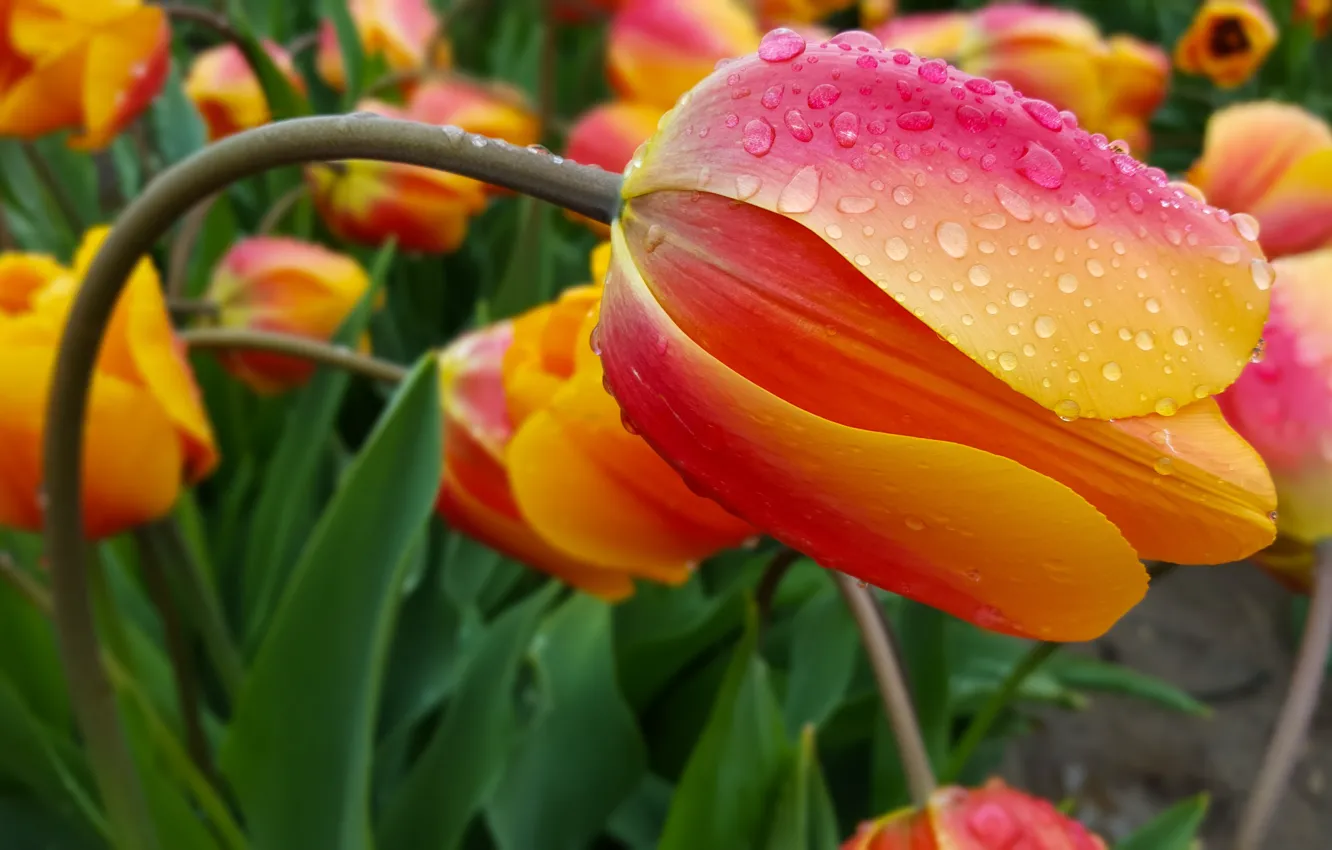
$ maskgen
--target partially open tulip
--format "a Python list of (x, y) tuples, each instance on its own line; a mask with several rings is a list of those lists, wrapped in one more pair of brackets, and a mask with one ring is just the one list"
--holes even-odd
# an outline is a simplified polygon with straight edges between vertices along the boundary
[(1033, 850), (1105, 850), (1105, 843), (1076, 821), (1063, 815), (1050, 803), (1007, 787), (1001, 780), (995, 779), (979, 789), (950, 787), (934, 790), (924, 811), (905, 809), (863, 824), (855, 835), (842, 845), (842, 850), (1017, 850), (1024, 847)]
[[(439, 21), (428, 0), (350, 0), (348, 8), (359, 34), (363, 51), (367, 57), (381, 59), (390, 71), (402, 73), (430, 67), (443, 68), (450, 64), (446, 43), (436, 50), (431, 49), (439, 28)], [(316, 71), (330, 87), (340, 91), (346, 88), (345, 69), (336, 31), (332, 22), (326, 19), (320, 26), (316, 58)]]
[(607, 380), (630, 422), (699, 492), (819, 562), (995, 630), (1062, 641), (1095, 638), (1142, 597), (1147, 581), (1138, 557), (1193, 564), (1228, 562), (1262, 548), (1274, 538), (1272, 482), (1256, 453), (1227, 426), (1210, 396), (1232, 383), (1249, 359), (1266, 315), (1272, 273), (1246, 223), (1206, 205), (1042, 101), (1019, 99), (1010, 88), (904, 52), (884, 50), (868, 33), (845, 33), (823, 47), (782, 29), (766, 35), (759, 52), (718, 69), (670, 113), (627, 175), (599, 332)]
[(608, 38), (608, 69), (613, 87), (625, 99), (668, 108), (686, 91), (712, 71), (718, 62), (755, 49), (760, 35), (755, 18), (740, 0), (627, 0), (613, 18)]
[(1261, 0), (1204, 0), (1189, 27), (1174, 47), (1174, 60), (1177, 68), (1186, 73), (1205, 76), (1219, 87), (1231, 88), (1246, 82), (1261, 66), (1277, 42), (1279, 34), (1275, 23)]
[(45, 287), (68, 271), (50, 255), (31, 253), (5, 252), (0, 254), (0, 319), (7, 315), (13, 316), (27, 313), (32, 309), (34, 297)]
[[(342, 238), (373, 245), (395, 237), (401, 249), (437, 253), (454, 251), (464, 240), (469, 219), (484, 208), (488, 196), (485, 184), (450, 173), (414, 166), (368, 161), (309, 165), (305, 172), (315, 206), (330, 228)], [(535, 143), (540, 129), (534, 114), (509, 90), (451, 78), (426, 82), (416, 87), (405, 109), (372, 99), (360, 102), (358, 110), (459, 128), (523, 145)]]
[[(355, 260), (314, 243), (283, 237), (254, 237), (242, 240), (226, 253), (214, 271), (206, 297), (219, 306), (218, 321), (221, 326), (290, 334), (325, 341), (329, 340), (369, 289), (369, 276)], [(314, 364), (306, 359), (255, 351), (227, 351), (220, 356), (223, 367), (260, 393), (274, 393), (303, 385), (314, 372)]]
[(1332, 248), (1276, 260), (1278, 279), (1273, 295), (1271, 315), (1265, 331), (1263, 354), (1219, 400), (1230, 423), (1263, 455), (1276, 483), (1280, 512), (1277, 523), (1282, 540), (1256, 559), (1293, 587), (1308, 591), (1315, 544), (1332, 537)]
[(1262, 225), (1261, 242), (1269, 257), (1305, 252), (1332, 243), (1332, 131), (1326, 122), (1298, 106), (1273, 102), (1251, 102), (1228, 107), (1213, 114), (1207, 126), (1202, 155), (1189, 173), (1189, 180), (1204, 190), (1215, 203), (1254, 215)]
[(72, 129), (71, 146), (100, 150), (145, 109), (164, 84), (169, 65), (170, 30), (164, 10), (132, 0), (6, 0), (0, 4), (0, 135), (31, 138), (61, 129)]
[(508, 554), (584, 590), (612, 600), (631, 594), (635, 576), (671, 583), (684, 582), (696, 561), (744, 540), (754, 531), (713, 503), (690, 492), (676, 474), (640, 438), (624, 430), (616, 403), (603, 391), (601, 367), (588, 342), (601, 292), (599, 285), (568, 289), (556, 302), (460, 338), (439, 356), (447, 427), (445, 473), (439, 508), (451, 524)]
[[(195, 57), (184, 85), (185, 91), (203, 117), (211, 141), (270, 122), (271, 113), (259, 81), (239, 48), (233, 44), (223, 44), (203, 51)], [(288, 53), (279, 45), (266, 40), (262, 47), (296, 90), (305, 91), (304, 82), (295, 69)]]
[[(202, 479), (216, 464), (215, 442), (182, 348), (173, 333), (154, 266), (145, 258), (136, 266), (112, 316), (95, 369), (87, 413), (83, 469), (85, 531), (92, 538), (104, 537), (164, 516), (172, 508), (182, 485)], [(0, 311), (0, 345), (5, 365), (0, 372), (0, 512), (0, 525), (32, 531), (40, 530), (43, 520), (41, 501), (42, 441), (49, 391), (60, 335), (75, 292), (105, 234), (105, 228), (88, 233), (71, 270), (65, 270), (29, 296), (27, 310)], [(10, 278), (2, 278), (0, 286), (7, 288)]]

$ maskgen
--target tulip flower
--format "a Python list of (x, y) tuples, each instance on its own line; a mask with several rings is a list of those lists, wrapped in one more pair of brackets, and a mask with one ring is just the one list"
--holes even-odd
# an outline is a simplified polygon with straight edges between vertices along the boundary
[(1042, 101), (1019, 98), (1009, 87), (883, 47), (868, 33), (845, 33), (824, 46), (779, 29), (766, 36), (758, 53), (724, 65), (672, 111), (627, 172), (599, 334), (607, 380), (629, 421), (697, 490), (816, 561), (995, 630), (1055, 640), (1093, 639), (1141, 598), (1147, 581), (1138, 557), (1181, 563), (1222, 563), (1246, 556), (1273, 540), (1273, 485), (1257, 454), (1226, 425), (1211, 396), (1235, 381), (1260, 336), (1273, 276), (1249, 222), (1202, 203)]
[[(222, 327), (243, 328), (288, 334), (329, 341), (366, 292), (371, 281), (356, 260), (316, 244), (283, 237), (252, 237), (239, 242), (224, 255), (213, 274), (206, 297), (219, 306), (218, 321)], [(256, 351), (227, 351), (220, 361), (227, 370), (260, 393), (271, 394), (303, 385), (312, 375), (315, 367), (310, 360)]]
[(1177, 68), (1186, 73), (1206, 76), (1218, 87), (1233, 88), (1247, 81), (1263, 63), (1276, 44), (1279, 35), (1276, 25), (1261, 0), (1205, 0), (1186, 31), (1175, 46), (1174, 61)]
[(841, 12), (856, 5), (856, 0), (758, 0), (756, 7), (761, 21), (766, 23), (797, 24), (807, 24), (816, 23), (835, 13)]
[(631, 594), (635, 576), (674, 584), (684, 581), (697, 561), (752, 536), (752, 529), (711, 502), (690, 492), (676, 474), (638, 437), (624, 430), (616, 403), (603, 391), (601, 366), (588, 343), (602, 289), (598, 285), (568, 289), (556, 302), (460, 338), (439, 356), (446, 421), (445, 472), (439, 510), (452, 525), (506, 553), (588, 592), (613, 600)]
[(1300, 22), (1307, 22), (1312, 26), (1316, 36), (1321, 37), (1326, 35), (1332, 15), (1332, 0), (1296, 0), (1295, 7), (1295, 21)]
[[(439, 21), (428, 0), (350, 0), (348, 8), (359, 34), (363, 51), (367, 57), (382, 59), (389, 70), (400, 73), (423, 69), (428, 66), (438, 69), (446, 68), (450, 63), (446, 42), (432, 54), (431, 48), (439, 28)], [(316, 69), (320, 77), (331, 87), (340, 92), (346, 88), (345, 70), (336, 31), (332, 22), (326, 19), (320, 27), (316, 55)]]
[(668, 108), (686, 91), (713, 71), (718, 62), (755, 49), (760, 35), (756, 22), (742, 0), (627, 0), (612, 20), (608, 38), (608, 69), (613, 87), (625, 99)]
[(1136, 151), (1146, 150), (1150, 143), (1148, 120), (1165, 99), (1170, 70), (1169, 58), (1159, 46), (1125, 35), (1115, 35), (1106, 40), (1106, 51), (1098, 54), (1099, 76), (1104, 97), (1098, 129), (1110, 138), (1124, 140)]
[(955, 787), (942, 788), (933, 792), (924, 811), (902, 810), (862, 825), (856, 835), (842, 845), (842, 850), (1014, 850), (1019, 847), (1043, 850), (1105, 850), (1105, 843), (1076, 821), (1063, 815), (1050, 803), (1007, 787), (1001, 780), (994, 779), (978, 790)]
[(559, 20), (571, 23), (581, 23), (614, 13), (626, 0), (554, 0), (554, 12)]
[(32, 138), (61, 129), (75, 130), (69, 144), (82, 149), (101, 149), (146, 108), (164, 84), (169, 65), (170, 30), (164, 10), (132, 0), (10, 0), (0, 5), (0, 135)]
[[(83, 479), (85, 529), (90, 538), (102, 538), (166, 515), (174, 503), (183, 484), (196, 482), (213, 470), (217, 457), (212, 433), (191, 372), (167, 316), (157, 273), (146, 258), (136, 266), (112, 316), (93, 377), (86, 420)], [(0, 371), (0, 525), (31, 531), (40, 530), (43, 520), (40, 492), (42, 469), (42, 442), (48, 397), (60, 335), (75, 292), (107, 230), (103, 228), (89, 232), (80, 248), (73, 269), (64, 269), (39, 290), (29, 292), (26, 309), (0, 312), (0, 350), (4, 351), (5, 368)], [(0, 267), (11, 270), (16, 261), (13, 254), (0, 259)], [(8, 293), (12, 277), (5, 275), (0, 284)]]
[(919, 55), (956, 60), (970, 28), (970, 15), (963, 12), (934, 12), (911, 14), (893, 18), (885, 25), (876, 30), (876, 36), (889, 48), (908, 50)]
[[(268, 123), (271, 119), (271, 113), (260, 83), (240, 49), (233, 44), (224, 44), (197, 53), (184, 84), (185, 92), (195, 104), (205, 122), (210, 140), (215, 140)], [(266, 40), (262, 47), (295, 89), (304, 93), (304, 82), (295, 69), (288, 53), (279, 45)]]
[(1271, 313), (1264, 335), (1263, 355), (1218, 399), (1228, 420), (1265, 458), (1276, 485), (1280, 510), (1278, 519), (1279, 543), (1255, 559), (1297, 590), (1308, 592), (1314, 545), (1332, 536), (1332, 285), (1332, 249), (1277, 259), (1278, 285), (1274, 288)]
[(32, 308), (34, 297), (51, 282), (66, 274), (67, 270), (52, 257), (43, 254), (12, 252), (0, 253), (0, 318), (28, 313)]
[[(354, 161), (340, 164), (317, 164), (306, 167), (306, 177), (317, 210), (332, 230), (344, 239), (375, 245), (394, 237), (402, 249), (441, 253), (454, 251), (464, 240), (469, 219), (485, 207), (487, 188), (484, 184), (453, 174), (415, 166), (368, 161)], [(538, 121), (517, 95), (506, 89), (468, 82), (458, 78), (428, 81), (415, 88), (405, 110), (377, 100), (361, 101), (358, 110), (441, 125), (456, 125), (466, 130), (524, 145), (536, 142), (539, 132)]]
[(893, 17), (897, 9), (897, 0), (859, 0), (859, 10), (861, 25), (867, 28), (879, 27)]
[(1252, 214), (1262, 224), (1262, 246), (1271, 257), (1305, 252), (1332, 243), (1332, 131), (1324, 121), (1297, 106), (1272, 102), (1251, 102), (1228, 107), (1213, 114), (1207, 126), (1202, 156), (1189, 173), (1189, 178), (1217, 203)]
[(595, 165), (616, 173), (622, 172), (628, 164), (637, 148), (652, 135), (664, 110), (659, 107), (619, 101), (596, 106), (580, 117), (569, 131), (565, 155), (580, 163)]

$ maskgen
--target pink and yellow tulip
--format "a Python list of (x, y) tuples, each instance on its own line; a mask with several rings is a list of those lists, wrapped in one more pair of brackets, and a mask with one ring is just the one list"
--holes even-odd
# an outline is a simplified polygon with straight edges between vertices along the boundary
[(753, 534), (752, 529), (711, 502), (691, 493), (675, 473), (639, 438), (624, 430), (616, 403), (603, 391), (601, 366), (588, 343), (602, 289), (593, 284), (568, 290), (555, 302), (461, 338), (439, 356), (447, 427), (445, 474), (438, 507), (451, 524), (506, 553), (588, 592), (613, 600), (631, 594), (635, 577), (677, 584), (687, 578), (694, 563)]
[[(290, 238), (265, 236), (244, 239), (230, 249), (214, 271), (206, 297), (219, 306), (218, 321), (222, 327), (242, 328), (301, 336), (324, 341), (329, 340), (369, 289), (369, 277), (355, 260), (319, 245)], [(224, 367), (259, 393), (272, 394), (303, 385), (314, 372), (314, 363), (305, 359), (256, 351), (225, 351), (220, 358)]]
[[(184, 85), (186, 93), (194, 103), (205, 123), (211, 141), (268, 123), (271, 119), (271, 113), (260, 83), (239, 48), (232, 44), (224, 44), (201, 52), (195, 57)], [(296, 71), (288, 54), (281, 46), (270, 41), (264, 41), (263, 48), (297, 91), (305, 92), (304, 81)]]
[(996, 778), (979, 789), (950, 787), (934, 790), (924, 811), (905, 809), (862, 825), (858, 833), (842, 845), (842, 850), (1014, 850), (1019, 847), (1035, 850), (1105, 850), (1105, 843), (1076, 821), (1063, 815), (1050, 803), (1010, 788)]
[[(213, 436), (182, 347), (173, 333), (163, 300), (159, 278), (146, 258), (136, 266), (112, 316), (94, 372), (87, 414), (83, 469), (85, 531), (92, 538), (102, 538), (163, 516), (172, 508), (183, 484), (195, 482), (209, 473), (218, 461)], [(57, 347), (73, 297), (106, 232), (102, 228), (88, 233), (70, 270), (52, 260), (28, 255), (0, 255), (0, 351), (4, 352), (5, 368), (0, 370), (0, 520), (0, 525), (32, 531), (41, 530), (42, 437)]]
[(1186, 73), (1204, 76), (1220, 87), (1233, 88), (1247, 81), (1262, 65), (1278, 40), (1279, 34), (1275, 23), (1261, 0), (1205, 0), (1190, 25), (1175, 46), (1174, 61), (1177, 68)]
[(1297, 106), (1273, 102), (1252, 102), (1232, 106), (1214, 113), (1207, 126), (1202, 155), (1189, 174), (1189, 179), (1218, 204), (1254, 215), (1262, 225), (1261, 243), (1269, 256), (1277, 257), (1304, 252), (1332, 243), (1332, 130), (1325, 121)]
[(671, 112), (626, 177), (599, 333), (607, 381), (632, 424), (698, 491), (818, 562), (999, 631), (1060, 641), (1095, 638), (1143, 596), (1147, 579), (1138, 557), (1182, 563), (1220, 563), (1246, 556), (1273, 540), (1271, 480), (1257, 454), (1227, 426), (1211, 396), (1236, 380), (1262, 330), (1273, 274), (1246, 223), (1192, 197), (1043, 101), (1019, 98), (1010, 88), (881, 45), (866, 33), (847, 33), (822, 46), (780, 29), (766, 36), (759, 52), (721, 67)]
[(32, 138), (57, 130), (72, 129), (71, 146), (100, 150), (149, 105), (164, 83), (169, 65), (170, 30), (164, 10), (132, 0), (0, 0), (0, 135)]
[(580, 117), (569, 132), (565, 155), (579, 163), (595, 165), (616, 173), (622, 172), (628, 164), (637, 148), (651, 136), (663, 111), (661, 107), (621, 101), (617, 101), (595, 107)]
[[(349, 0), (349, 10), (359, 34), (363, 51), (367, 57), (382, 59), (390, 71), (401, 73), (421, 70), (427, 68), (442, 69), (451, 64), (446, 42), (432, 52), (439, 26), (439, 21), (428, 0)], [(316, 58), (316, 71), (330, 87), (340, 91), (346, 88), (345, 70), (336, 31), (331, 21), (325, 20), (320, 27)]]

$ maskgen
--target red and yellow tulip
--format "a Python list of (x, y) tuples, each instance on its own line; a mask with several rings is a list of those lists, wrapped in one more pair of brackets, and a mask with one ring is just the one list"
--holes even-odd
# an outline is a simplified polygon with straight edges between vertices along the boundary
[[(221, 326), (281, 333), (328, 341), (362, 298), (370, 285), (368, 275), (355, 260), (313, 243), (282, 237), (252, 237), (237, 243), (220, 261), (212, 277), (206, 297), (219, 306), (218, 321)], [(314, 363), (304, 359), (256, 351), (226, 351), (220, 361), (227, 370), (260, 393), (275, 393), (303, 385), (314, 372)]]
[(978, 790), (947, 786), (933, 792), (925, 809), (921, 811), (906, 809), (862, 825), (858, 833), (842, 845), (842, 850), (1012, 850), (1019, 847), (1043, 850), (1105, 850), (1105, 843), (1076, 821), (1063, 815), (1050, 803), (1007, 787), (1001, 780), (994, 779)]
[[(207, 128), (209, 140), (215, 140), (268, 123), (271, 119), (271, 113), (260, 83), (240, 49), (232, 44), (224, 44), (203, 51), (195, 57), (184, 85), (185, 91), (201, 114)], [(295, 89), (304, 93), (304, 82), (295, 69), (288, 53), (279, 45), (266, 40), (262, 47)]]
[[(400, 73), (421, 70), (427, 68), (442, 69), (451, 64), (446, 42), (441, 42), (432, 50), (439, 27), (439, 21), (428, 0), (350, 0), (348, 8), (359, 34), (363, 51), (367, 57), (382, 59), (389, 70)], [(330, 87), (340, 91), (346, 88), (345, 69), (336, 31), (332, 22), (327, 20), (320, 26), (316, 58), (316, 69), (319, 75)]]
[(1318, 37), (1322, 37), (1327, 34), (1329, 23), (1332, 18), (1332, 0), (1296, 0), (1295, 7), (1295, 21), (1309, 23)]
[(1174, 61), (1177, 68), (1186, 73), (1205, 76), (1218, 86), (1230, 89), (1245, 82), (1260, 68), (1279, 38), (1277, 26), (1261, 0), (1204, 0), (1188, 28), (1174, 48)]
[(1238, 104), (1214, 113), (1207, 126), (1202, 156), (1189, 173), (1189, 179), (1218, 204), (1252, 214), (1262, 224), (1261, 243), (1269, 256), (1277, 257), (1304, 252), (1332, 243), (1332, 130), (1325, 121), (1297, 106), (1267, 101)]
[[(446, 469), (438, 507), (451, 524), (506, 553), (588, 592), (613, 600), (631, 594), (635, 577), (677, 584), (685, 580), (696, 562), (753, 534), (752, 529), (711, 502), (690, 492), (672, 469), (639, 438), (624, 429), (616, 402), (603, 390), (601, 366), (588, 343), (602, 291), (598, 284), (569, 289), (554, 303), (465, 336), (439, 355), (446, 422)], [(594, 276), (604, 277), (604, 258)]]
[(69, 142), (77, 148), (101, 149), (148, 106), (164, 83), (169, 65), (170, 30), (164, 10), (132, 0), (0, 0), (0, 135), (31, 138), (65, 128), (76, 132)]
[[(161, 517), (171, 509), (183, 483), (193, 483), (210, 473), (217, 459), (212, 432), (183, 351), (170, 326), (157, 273), (146, 258), (136, 266), (112, 316), (93, 377), (86, 422), (83, 474), (85, 528), (89, 537), (100, 538)], [(0, 258), (0, 351), (4, 352), (5, 368), (0, 370), (0, 519), (0, 525), (32, 531), (41, 529), (42, 436), (57, 347), (74, 294), (105, 234), (105, 228), (88, 233), (70, 270), (47, 258), (7, 255)]]
[(1043, 101), (1019, 98), (1011, 88), (882, 46), (866, 33), (845, 33), (823, 47), (780, 29), (766, 36), (758, 53), (725, 65), (669, 114), (625, 180), (599, 334), (607, 380), (632, 425), (701, 493), (820, 563), (997, 630), (1055, 640), (1095, 638), (1142, 597), (1147, 581), (1138, 557), (1181, 563), (1221, 563), (1249, 555), (1273, 540), (1273, 484), (1257, 454), (1227, 426), (1211, 396), (1235, 380), (1262, 332), (1273, 274), (1246, 223), (1195, 199)]
[(634, 152), (654, 131), (663, 111), (661, 107), (621, 101), (616, 101), (595, 107), (580, 117), (569, 132), (566, 148), (566, 156), (580, 163), (594, 165), (615, 173), (622, 172), (632, 158)]
[[(333, 231), (345, 239), (375, 245), (392, 237), (406, 250), (439, 253), (454, 251), (465, 237), (469, 219), (484, 208), (488, 196), (485, 184), (452, 174), (415, 166), (358, 160), (344, 163), (310, 165), (305, 172), (316, 208)], [(474, 83), (456, 77), (426, 81), (415, 88), (405, 110), (380, 101), (368, 100), (360, 102), (358, 110), (441, 125), (456, 125), (466, 130), (524, 145), (536, 142), (540, 131), (537, 119), (518, 94), (504, 88)]]

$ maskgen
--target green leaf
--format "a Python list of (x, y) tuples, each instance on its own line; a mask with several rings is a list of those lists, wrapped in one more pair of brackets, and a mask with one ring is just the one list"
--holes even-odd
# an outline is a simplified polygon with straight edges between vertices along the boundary
[(1169, 681), (1136, 671), (1125, 666), (1074, 654), (1062, 654), (1047, 661), (1047, 673), (1065, 686), (1076, 689), (1120, 694), (1133, 697), (1177, 711), (1197, 716), (1208, 716), (1212, 710)]
[(5, 846), (15, 848), (32, 848), (36, 850), (101, 850), (107, 845), (96, 840), (86, 831), (29, 799), (7, 795), (0, 797), (0, 835), (4, 836)]
[[(316, 481), (321, 456), (351, 379), (345, 371), (322, 367), (298, 394), (290, 408), (279, 442), (268, 462), (253, 514), (244, 561), (246, 644), (252, 647), (259, 639), (286, 582), (300, 541), (302, 508)], [(377, 254), (371, 269), (371, 286), (334, 337), (335, 344), (354, 346), (367, 326), (382, 281), (390, 265), (395, 251), (390, 243)]]
[[(61, 812), (77, 823), (81, 805), (91, 799), (88, 789), (90, 781), (82, 755), (71, 741), (55, 727), (44, 721), (24, 703), (22, 696), (4, 676), (0, 674), (0, 782), (19, 785), (30, 792), (52, 811)], [(92, 831), (97, 825), (98, 813), (95, 809), (86, 809), (85, 827)]]
[(658, 850), (694, 850), (699, 847), (735, 850), (757, 847), (766, 829), (773, 796), (790, 751), (780, 707), (769, 686), (767, 666), (757, 654), (757, 621), (751, 606), (744, 637), (736, 649), (707, 724), (683, 771)]
[(813, 726), (805, 726), (802, 732), (801, 739), (778, 797), (764, 850), (837, 850), (839, 845), (836, 815), (819, 765)]
[[(615, 679), (610, 605), (590, 596), (576, 593), (545, 621), (537, 636), (532, 654), (535, 677), (543, 692), (537, 720), (518, 747), (487, 810), (487, 820), (500, 850), (522, 850), (538, 846), (555, 850), (579, 850), (601, 831), (618, 805), (632, 793), (645, 774), (646, 754), (634, 717), (620, 693)], [(577, 765), (576, 781), (570, 781), (570, 765)]]
[(176, 63), (172, 63), (166, 82), (161, 93), (153, 100), (149, 113), (150, 120), (157, 146), (165, 165), (171, 165), (185, 158), (203, 147), (207, 140), (205, 126), (196, 108), (184, 91), (182, 78)]
[(634, 850), (655, 850), (667, 817), (674, 790), (671, 784), (657, 775), (648, 773), (644, 776), (638, 787), (613, 813), (607, 825), (607, 833)]
[[(68, 729), (72, 727), (71, 710), (54, 633), (50, 620), (7, 582), (0, 582), (0, 646), (23, 650), (0, 652), (0, 677), (7, 679), (24, 705), (53, 728)], [(0, 552), (7, 548), (8, 540), (0, 539)]]
[(337, 36), (338, 48), (341, 54), (346, 84), (343, 100), (344, 107), (351, 110), (359, 99), (364, 82), (365, 60), (360, 37), (350, 11), (350, 4), (343, 0), (321, 0), (319, 5), (324, 17), (332, 22)]
[(552, 241), (548, 237), (550, 216), (555, 213), (549, 205), (524, 195), (517, 202), (519, 209), (517, 234), (508, 249), (510, 259), (492, 296), (482, 305), (486, 321), (494, 321), (510, 317), (550, 298), (554, 292), (548, 248)]
[(442, 426), (435, 358), (427, 356), (409, 373), (346, 474), (304, 548), (258, 652), (237, 704), (232, 728), (221, 752), (221, 765), (239, 799), (256, 850), (315, 846), (325, 850), (362, 850), (370, 846), (369, 804), (374, 716), (405, 559), (433, 509), (441, 475)]
[(949, 661), (945, 632), (949, 617), (942, 612), (914, 600), (904, 600), (898, 623), (899, 637), (912, 695), (927, 751), (934, 768), (939, 769), (947, 759), (952, 723), (950, 704)]
[(1208, 794), (1201, 794), (1175, 804), (1130, 836), (1117, 843), (1113, 850), (1192, 850), (1198, 837), (1198, 832), (1205, 818), (1210, 801)]
[(379, 850), (416, 850), (425, 846), (434, 850), (454, 850), (459, 847), (469, 822), (488, 798), (503, 772), (505, 757), (514, 741), (517, 725), (514, 696), (519, 665), (536, 628), (538, 618), (553, 597), (556, 586), (552, 584), (502, 614), (480, 639), (476, 653), (469, 658), (453, 699), (412, 772), (386, 803), (377, 834)]
[[(241, 3), (231, 0), (229, 4), (229, 21), (237, 36), (235, 42), (258, 79), (271, 113), (272, 120), (276, 121), (310, 114), (310, 106), (307, 100), (290, 82), (263, 48), (247, 13)], [(269, 7), (284, 5), (269, 3)]]
[(808, 723), (819, 725), (829, 718), (843, 699), (854, 675), (860, 647), (858, 632), (839, 593), (825, 582), (820, 592), (801, 606), (793, 618), (789, 673), (785, 691), (784, 715), (788, 728), (797, 729)]

